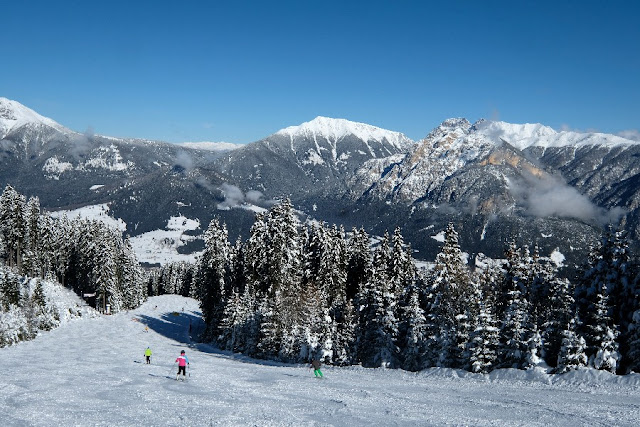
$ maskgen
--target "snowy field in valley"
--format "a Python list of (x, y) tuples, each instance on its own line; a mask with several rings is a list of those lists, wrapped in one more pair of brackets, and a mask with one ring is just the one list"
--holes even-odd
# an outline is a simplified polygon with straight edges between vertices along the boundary
[[(415, 374), (398, 370), (324, 367), (325, 380), (315, 379), (307, 366), (265, 362), (218, 351), (208, 346), (191, 342), (189, 335), (190, 322), (194, 332), (201, 327), (197, 302), (191, 299), (167, 295), (150, 299), (141, 308), (127, 313), (74, 320), (51, 332), (42, 333), (35, 340), (0, 349), (5, 373), (0, 378), (0, 418), (2, 426), (244, 426), (351, 426), (482, 425), (572, 426), (583, 425), (640, 425), (640, 374), (620, 376), (588, 370), (557, 376), (549, 376), (536, 371), (499, 370), (489, 375), (477, 375), (455, 370), (431, 369)], [(191, 361), (187, 382), (176, 381), (174, 361), (183, 348)], [(143, 354), (148, 345), (153, 350), (152, 365), (145, 364)]]

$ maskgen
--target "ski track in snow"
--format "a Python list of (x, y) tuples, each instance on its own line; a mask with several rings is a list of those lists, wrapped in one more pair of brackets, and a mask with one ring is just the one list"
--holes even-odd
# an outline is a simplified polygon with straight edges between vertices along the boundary
[[(160, 426), (346, 426), (487, 425), (541, 426), (616, 425), (640, 425), (640, 374), (621, 377), (591, 370), (564, 376), (548, 376), (540, 373), (509, 370), (500, 370), (486, 376), (446, 369), (430, 369), (416, 374), (398, 370), (323, 367), (326, 379), (318, 380), (306, 365), (291, 365), (258, 360), (217, 350), (207, 345), (191, 342), (188, 331), (190, 321), (194, 331), (202, 328), (197, 301), (188, 298), (167, 295), (151, 298), (139, 309), (126, 313), (72, 321), (31, 341), (0, 349), (6, 372), (0, 379), (0, 418), (3, 426), (137, 426), (141, 425)], [(190, 361), (189, 379), (185, 382), (175, 380), (176, 369), (174, 361), (184, 348)], [(148, 345), (153, 350), (152, 365), (146, 365), (142, 354)]]

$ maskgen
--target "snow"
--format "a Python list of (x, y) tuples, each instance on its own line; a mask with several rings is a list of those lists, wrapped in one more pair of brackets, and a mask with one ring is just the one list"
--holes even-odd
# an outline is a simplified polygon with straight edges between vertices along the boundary
[(176, 261), (194, 262), (201, 252), (195, 252), (187, 254), (181, 254), (177, 250), (191, 241), (195, 240), (199, 237), (185, 234), (186, 231), (192, 231), (200, 228), (200, 221), (187, 218), (183, 216), (169, 218), (165, 230), (156, 230), (138, 235), (130, 238), (131, 245), (139, 262), (144, 263), (165, 265)]
[(319, 116), (314, 119), (297, 126), (286, 127), (275, 134), (289, 136), (290, 138), (299, 137), (307, 137), (312, 139), (319, 136), (335, 142), (347, 136), (353, 135), (365, 142), (370, 141), (376, 141), (381, 142), (386, 139), (391, 144), (398, 148), (404, 148), (412, 141), (401, 133), (387, 130), (367, 124), (341, 119), (337, 119)]
[(514, 124), (498, 121), (485, 121), (478, 125), (478, 133), (485, 135), (495, 140), (503, 139), (516, 148), (522, 150), (530, 146), (537, 146), (547, 148), (552, 147), (601, 145), (611, 147), (622, 145), (638, 144), (638, 142), (620, 137), (615, 135), (592, 132), (587, 133), (568, 131), (558, 132), (549, 127), (539, 124)]
[(301, 163), (306, 164), (311, 164), (316, 165), (323, 164), (325, 163), (321, 156), (318, 152), (313, 150), (309, 150), (307, 154), (307, 160), (306, 160)]
[(87, 168), (99, 169), (99, 168), (111, 171), (124, 171), (134, 166), (134, 162), (128, 161), (124, 162), (122, 157), (117, 147), (113, 144), (108, 147), (99, 147), (98, 150), (97, 156), (87, 160), (84, 165), (77, 168), (80, 170)]
[(46, 125), (65, 132), (70, 132), (70, 131), (51, 119), (45, 117), (26, 107), (18, 102), (0, 96), (0, 139), (2, 139), (12, 130), (30, 123), (37, 123)]
[(445, 240), (445, 233), (443, 230), (435, 235), (431, 235), (431, 238), (439, 242), (443, 243)]
[(73, 210), (63, 210), (52, 212), (50, 212), (50, 216), (58, 218), (64, 216), (72, 219), (77, 217), (100, 221), (112, 228), (125, 232), (127, 225), (121, 218), (116, 219), (109, 215), (109, 205), (105, 203), (106, 204), (90, 205)]
[(556, 266), (561, 267), (564, 265), (565, 257), (559, 250), (558, 248), (555, 248), (549, 257), (556, 265)]
[(234, 150), (240, 148), (244, 146), (244, 144), (238, 144), (226, 142), (212, 142), (205, 141), (201, 142), (184, 142), (176, 144), (183, 147), (197, 149), (212, 151), (229, 151)]
[[(640, 424), (640, 375), (618, 376), (588, 369), (552, 377), (537, 371), (500, 370), (486, 375), (436, 368), (414, 373), (397, 370), (322, 367), (326, 379), (315, 379), (307, 366), (266, 362), (224, 352), (189, 340), (189, 323), (195, 332), (201, 328), (199, 308), (195, 300), (172, 295), (151, 298), (139, 309), (127, 313), (76, 320), (50, 332), (40, 334), (35, 340), (0, 349), (0, 357), (9, 363), (10, 375), (0, 376), (0, 416), (3, 426), (39, 426), (66, 425), (89, 426), (187, 426), (198, 425), (245, 426), (332, 426), (499, 425), (610, 425), (631, 426)], [(184, 348), (190, 361), (188, 382), (175, 381), (175, 359)], [(153, 352), (151, 365), (143, 363), (143, 353), (148, 345)]]
[(54, 156), (47, 159), (44, 164), (42, 168), (46, 176), (50, 179), (59, 180), (60, 175), (65, 172), (73, 169), (73, 165), (68, 162), (62, 162), (55, 156)]
[[(163, 265), (179, 261), (194, 262), (201, 252), (186, 254), (179, 253), (178, 249), (191, 241), (198, 239), (200, 237), (185, 234), (186, 231), (196, 230), (200, 228), (200, 222), (194, 219), (190, 219), (183, 216), (169, 218), (165, 230), (156, 230), (138, 235), (130, 238), (130, 242), (139, 262)], [(49, 213), (54, 217), (60, 217), (64, 215), (70, 218), (78, 217), (100, 221), (125, 233), (127, 225), (121, 218), (116, 219), (109, 215), (109, 204), (100, 204), (87, 206), (73, 210), (62, 210)], [(92, 186), (91, 190), (96, 188), (99, 186)]]
[[(43, 291), (46, 296), (48, 303), (52, 305), (57, 313), (60, 315), (60, 321), (62, 324), (83, 317), (98, 317), (97, 312), (86, 304), (84, 300), (77, 295), (72, 291), (55, 282), (45, 280), (41, 281)], [(30, 287), (33, 288), (35, 285), (35, 279), (31, 279)]]

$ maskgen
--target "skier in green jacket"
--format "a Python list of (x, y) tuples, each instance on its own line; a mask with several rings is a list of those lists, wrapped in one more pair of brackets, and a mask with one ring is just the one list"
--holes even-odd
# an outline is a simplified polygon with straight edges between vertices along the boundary
[(314, 358), (311, 362), (311, 366), (314, 370), (314, 374), (316, 378), (323, 378), (323, 375), (320, 369), (321, 365), (321, 361), (316, 358)]
[(146, 363), (149, 364), (150, 364), (151, 357), (152, 353), (151, 349), (148, 346), (144, 353), (144, 355), (146, 359)]

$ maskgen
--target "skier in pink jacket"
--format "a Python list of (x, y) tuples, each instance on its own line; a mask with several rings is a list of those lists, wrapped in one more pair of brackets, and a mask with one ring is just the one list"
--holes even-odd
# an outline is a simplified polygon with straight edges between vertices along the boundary
[(186, 379), (186, 368), (189, 364), (189, 361), (186, 355), (184, 350), (182, 350), (180, 355), (176, 360), (179, 369), (177, 375), (176, 374), (176, 379), (177, 381), (181, 372)]

